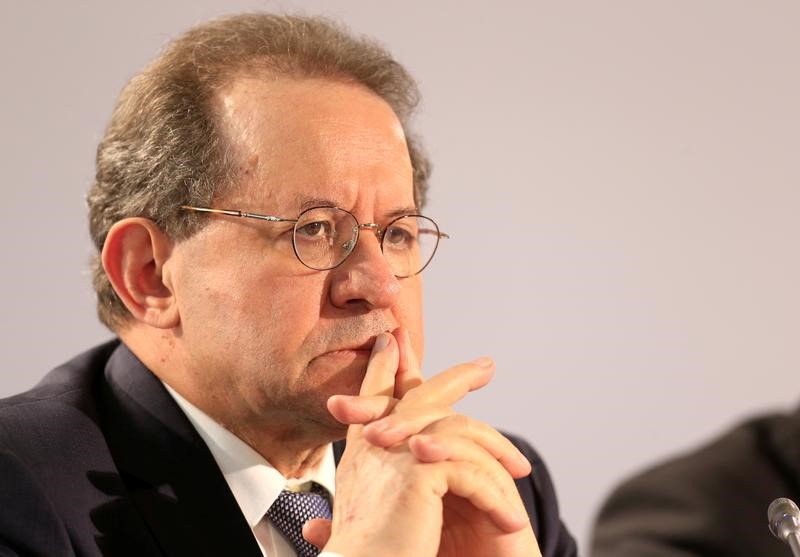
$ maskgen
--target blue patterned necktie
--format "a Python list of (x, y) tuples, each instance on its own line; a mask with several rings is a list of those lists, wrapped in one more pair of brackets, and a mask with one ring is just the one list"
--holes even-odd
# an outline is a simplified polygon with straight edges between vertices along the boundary
[(283, 490), (267, 512), (266, 516), (283, 535), (295, 549), (298, 557), (315, 557), (320, 553), (319, 549), (305, 540), (302, 535), (302, 526), (309, 520), (316, 518), (332, 519), (332, 515), (326, 489), (313, 482), (310, 490), (306, 492), (298, 492)]

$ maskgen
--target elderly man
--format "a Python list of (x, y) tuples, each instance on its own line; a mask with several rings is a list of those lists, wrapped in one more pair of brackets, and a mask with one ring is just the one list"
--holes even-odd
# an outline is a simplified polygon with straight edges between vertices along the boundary
[(50, 373), (35, 389), (4, 401), (0, 407), (0, 555), (267, 555), (271, 557), (318, 554), (356, 556), (498, 556), (574, 556), (575, 544), (559, 520), (554, 493), (545, 468), (531, 448), (451, 410), (453, 402), (490, 381), (494, 366), (489, 358), (458, 365), (424, 382), (418, 363), (423, 351), (421, 274), (445, 236), (432, 219), (421, 215), (430, 168), (406, 126), (418, 96), (412, 78), (380, 46), (350, 36), (330, 22), (311, 18), (247, 15), (214, 21), (186, 32), (124, 89), (98, 152), (96, 181), (89, 196), (91, 233), (99, 253), (94, 278), (100, 317), (120, 338), (91, 350)]

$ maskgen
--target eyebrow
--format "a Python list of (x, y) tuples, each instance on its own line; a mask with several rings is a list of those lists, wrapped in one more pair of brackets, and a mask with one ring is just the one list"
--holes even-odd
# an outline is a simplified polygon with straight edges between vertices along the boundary
[(331, 206), (331, 207), (339, 205), (336, 202), (329, 199), (323, 198), (298, 198), (298, 202), (299, 200), (304, 199), (299, 205), (299, 212), (302, 212), (306, 210), (314, 207)]
[[(324, 198), (318, 198), (305, 198), (299, 205), (299, 213), (314, 207), (328, 206), (339, 207), (340, 205), (336, 202), (330, 199)], [(396, 209), (388, 213), (385, 218), (391, 219), (407, 215), (418, 214), (418, 208), (412, 205)], [(297, 199), (300, 201), (301, 197)]]
[(408, 215), (418, 214), (419, 212), (416, 206), (406, 206), (408, 207), (401, 208), (393, 211), (388, 214), (388, 218), (395, 218), (403, 216)]

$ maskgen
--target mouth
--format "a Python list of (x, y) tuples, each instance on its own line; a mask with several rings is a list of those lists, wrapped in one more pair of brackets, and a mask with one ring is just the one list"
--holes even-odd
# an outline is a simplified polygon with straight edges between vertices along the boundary
[(336, 346), (322, 353), (313, 359), (322, 358), (339, 358), (344, 359), (367, 358), (371, 355), (377, 335), (373, 335), (366, 341), (359, 343), (352, 343), (344, 344), (340, 346)]
[(363, 349), (341, 349), (323, 353), (318, 357), (342, 358), (351, 359), (361, 357), (367, 358), (371, 355), (371, 350)]
[(349, 358), (356, 357), (367, 357), (371, 354), (375, 339), (373, 336), (369, 341), (359, 344), (355, 344), (347, 346), (338, 347), (325, 352), (320, 356), (339, 357), (345, 357)]

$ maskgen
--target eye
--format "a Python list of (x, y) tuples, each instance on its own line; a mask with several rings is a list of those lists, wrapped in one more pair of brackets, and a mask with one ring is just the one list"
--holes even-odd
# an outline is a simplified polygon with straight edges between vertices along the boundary
[(332, 231), (332, 224), (328, 221), (315, 221), (304, 224), (296, 229), (296, 233), (298, 236), (309, 239), (315, 239), (329, 237)]
[(397, 249), (408, 249), (414, 244), (416, 236), (412, 231), (397, 225), (394, 225), (386, 230), (384, 236), (384, 244)]

